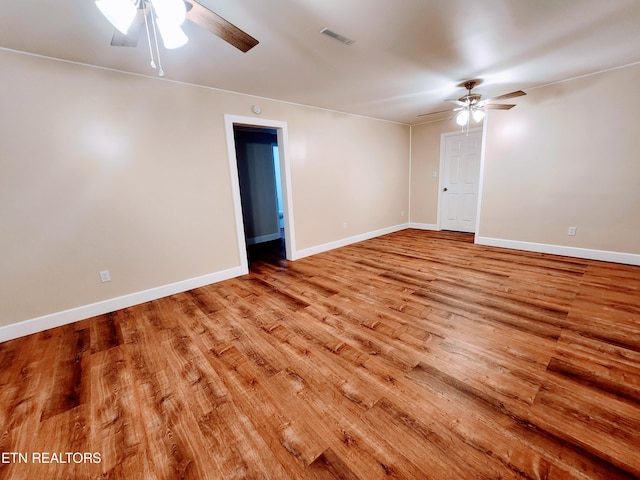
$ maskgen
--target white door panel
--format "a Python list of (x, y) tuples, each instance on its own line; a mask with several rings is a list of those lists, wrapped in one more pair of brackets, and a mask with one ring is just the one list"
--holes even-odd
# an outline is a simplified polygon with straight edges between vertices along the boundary
[(468, 232), (474, 232), (476, 221), (479, 184), (479, 175), (482, 131), (475, 131), (467, 134), (463, 133), (456, 135), (446, 135), (444, 142), (444, 154), (443, 159), (440, 204), (441, 229), (450, 230)]

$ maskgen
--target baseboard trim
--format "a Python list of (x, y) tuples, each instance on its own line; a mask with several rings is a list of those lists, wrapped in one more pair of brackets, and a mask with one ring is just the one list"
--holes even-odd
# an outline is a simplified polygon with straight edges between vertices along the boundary
[(246, 274), (240, 266), (229, 269), (216, 272), (166, 285), (145, 290), (74, 308), (11, 324), (0, 327), (0, 343), (17, 338), (100, 315), (104, 314), (189, 290)]
[(330, 242), (316, 246), (296, 251), (293, 260), (299, 259), (338, 248), (387, 234), (403, 230), (409, 228), (409, 224), (407, 223), (365, 233)]
[(640, 254), (636, 254), (620, 252), (581, 248), (559, 245), (537, 243), (487, 237), (476, 236), (475, 243), (482, 245), (537, 252), (595, 260), (640, 266)]
[(420, 223), (410, 222), (408, 226), (408, 228), (424, 230), (437, 231), (441, 230), (440, 229), (437, 224), (432, 224)]

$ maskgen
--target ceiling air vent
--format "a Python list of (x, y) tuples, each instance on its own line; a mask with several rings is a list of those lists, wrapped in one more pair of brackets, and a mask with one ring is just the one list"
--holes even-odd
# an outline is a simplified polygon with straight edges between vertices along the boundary
[(337, 33), (332, 31), (326, 27), (319, 32), (330, 37), (346, 45), (350, 45), (354, 43), (355, 43), (355, 41), (341, 35)]

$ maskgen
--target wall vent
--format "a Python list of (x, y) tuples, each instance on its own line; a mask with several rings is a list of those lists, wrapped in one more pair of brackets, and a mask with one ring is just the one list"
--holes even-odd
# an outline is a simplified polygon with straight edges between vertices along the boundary
[(319, 32), (341, 42), (342, 43), (346, 45), (350, 45), (354, 43), (355, 43), (355, 41), (341, 35), (325, 27)]

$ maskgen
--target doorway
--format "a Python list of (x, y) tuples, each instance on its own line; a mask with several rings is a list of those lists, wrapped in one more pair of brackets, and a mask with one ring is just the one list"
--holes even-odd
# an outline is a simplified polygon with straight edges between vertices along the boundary
[(260, 261), (281, 265), (286, 256), (286, 245), (284, 233), (284, 214), (282, 208), (282, 197), (279, 160), (279, 153), (276, 130), (271, 128), (234, 125), (234, 139), (244, 226), (245, 242), (247, 249), (249, 267)]
[(233, 199), (236, 223), (236, 235), (242, 273), (249, 273), (250, 262), (262, 257), (268, 261), (282, 264), (284, 260), (294, 260), (295, 248), (290, 172), (288, 153), (288, 135), (286, 122), (250, 117), (242, 117), (231, 115), (225, 115), (225, 123)]
[(478, 128), (462, 133), (443, 133), (441, 138), (440, 187), (438, 216), (440, 229), (471, 233), (475, 233), (478, 205), (482, 141), (482, 129)]

